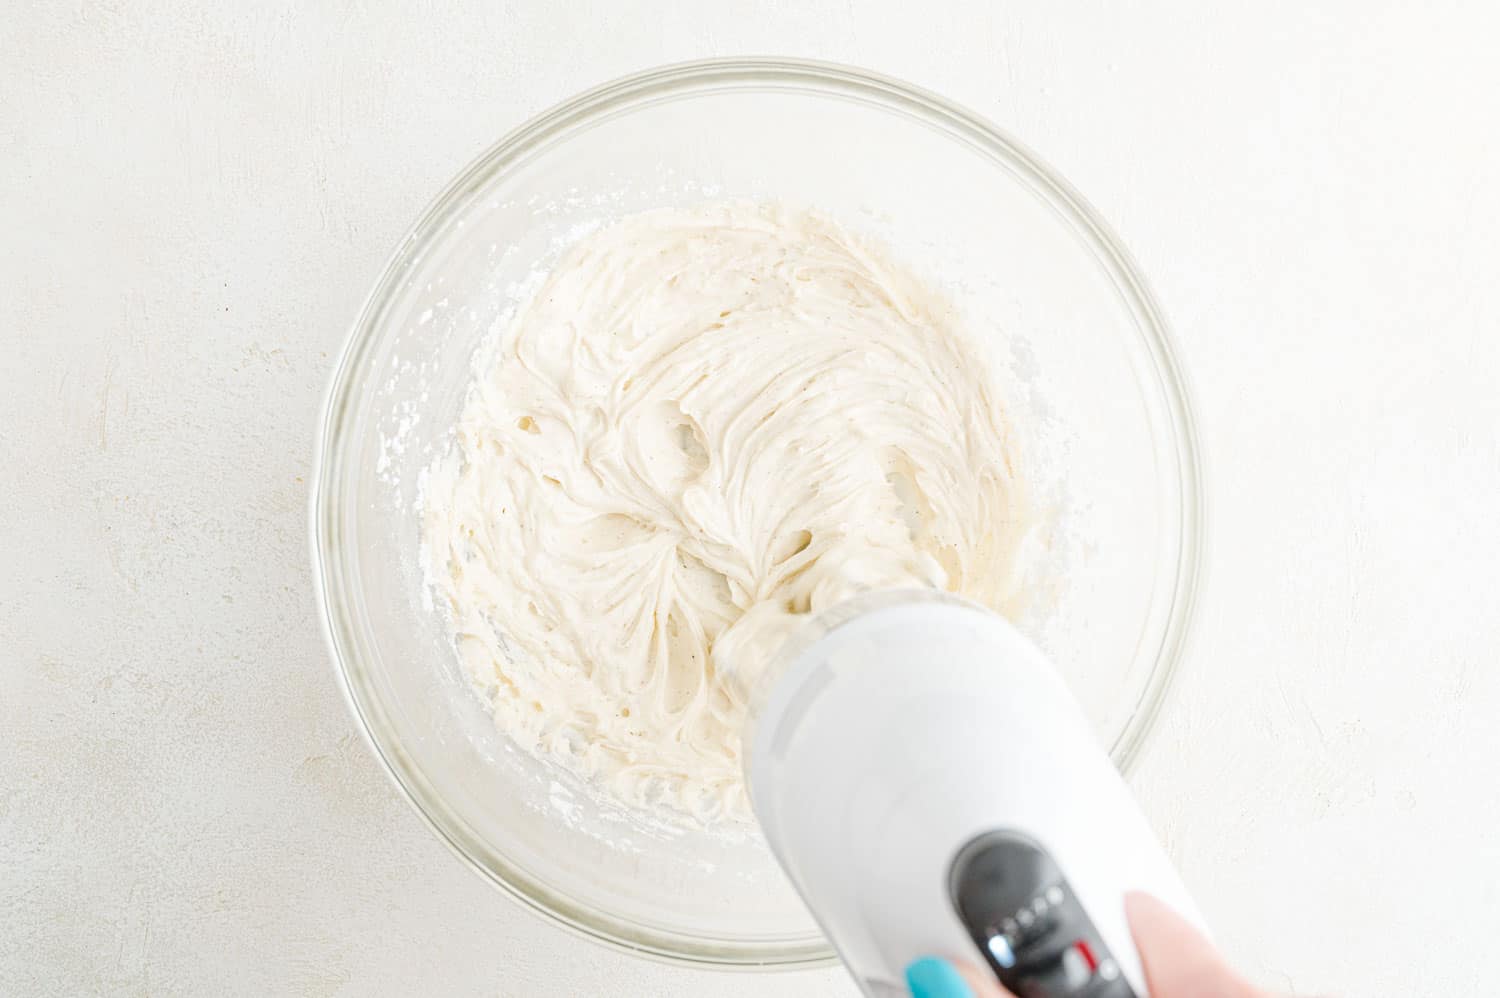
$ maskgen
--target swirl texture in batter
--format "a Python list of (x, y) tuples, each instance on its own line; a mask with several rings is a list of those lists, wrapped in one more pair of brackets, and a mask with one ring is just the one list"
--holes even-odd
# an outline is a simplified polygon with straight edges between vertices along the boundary
[(947, 304), (875, 248), (816, 214), (748, 203), (634, 215), (586, 238), (569, 252), (480, 362), (456, 434), (455, 450), (428, 476), (423, 527), (430, 573), (450, 612), (460, 653), (504, 732), (537, 754), (555, 759), (629, 804), (687, 812), (704, 820), (750, 817), (741, 776), (740, 735), (746, 708), (743, 683), (799, 618), (868, 588), (934, 585), (1003, 611), (1011, 597), (1023, 508), (1009, 429), (987, 365)]

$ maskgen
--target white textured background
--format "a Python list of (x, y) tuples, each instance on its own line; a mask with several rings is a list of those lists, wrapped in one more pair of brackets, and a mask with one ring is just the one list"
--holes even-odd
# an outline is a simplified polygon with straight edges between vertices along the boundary
[(936, 89), (987, 114), (1044, 155), (1092, 199), (1137, 255), (1180, 335), (1210, 461), (1210, 577), (1187, 670), (1133, 783), (1232, 957), (1269, 986), (1373, 996), (1495, 994), (1488, 942), (1500, 920), (1500, 172), (1500, 22), (1491, 3), (1254, 2), (670, 3), (550, 0), (437, 4), (0, 3), (0, 994), (850, 995), (840, 971), (731, 978), (646, 964), (578, 941), (514, 907), (446, 852), (376, 769), (338, 695), (315, 618), (304, 532), (312, 428), (330, 361), (386, 255), (432, 194), (474, 154), (528, 116), (588, 85), (660, 62), (749, 51), (809, 55), (863, 64)]

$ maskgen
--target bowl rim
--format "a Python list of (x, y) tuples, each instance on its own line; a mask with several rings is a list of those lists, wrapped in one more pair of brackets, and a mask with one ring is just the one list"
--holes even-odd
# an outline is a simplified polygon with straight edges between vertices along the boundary
[(870, 70), (819, 60), (763, 56), (715, 58), (657, 66), (607, 82), (551, 107), (509, 132), (476, 157), (426, 206), (392, 251), (344, 340), (321, 400), (309, 495), (310, 550), (321, 629), (345, 698), (369, 747), (412, 808), (455, 855), (521, 905), (577, 935), (621, 951), (679, 965), (728, 969), (803, 969), (836, 963), (834, 949), (822, 938), (800, 941), (709, 942), (638, 927), (620, 917), (582, 906), (506, 861), (433, 793), (417, 765), (394, 738), (377, 736), (384, 713), (363, 672), (360, 635), (350, 593), (335, 565), (345, 530), (340, 510), (341, 433), (350, 415), (350, 390), (372, 338), (406, 270), (417, 264), (428, 241), (443, 231), (480, 188), (551, 141), (602, 116), (657, 99), (700, 94), (717, 89), (797, 91), (850, 98), (907, 114), (968, 143), (1006, 168), (1017, 169), (1089, 240), (1132, 310), (1162, 392), (1171, 429), (1180, 504), (1178, 560), (1156, 660), (1125, 727), (1109, 749), (1116, 764), (1128, 774), (1166, 702), (1191, 634), (1203, 563), (1205, 502), (1202, 465), (1190, 388), (1178, 362), (1175, 338), (1133, 258), (1087, 200), (1037, 155), (984, 117), (922, 88)]

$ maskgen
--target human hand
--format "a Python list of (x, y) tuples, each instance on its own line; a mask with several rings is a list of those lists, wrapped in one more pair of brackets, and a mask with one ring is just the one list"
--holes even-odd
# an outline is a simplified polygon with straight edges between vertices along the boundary
[[(1143, 964), (1151, 998), (1272, 998), (1269, 994), (1250, 985), (1230, 969), (1216, 949), (1197, 929), (1161, 902), (1146, 894), (1132, 893), (1125, 898), (1127, 920)], [(914, 962), (906, 969), (907, 983), (915, 998), (1014, 998), (986, 969), (964, 962), (952, 962), (932, 956)]]

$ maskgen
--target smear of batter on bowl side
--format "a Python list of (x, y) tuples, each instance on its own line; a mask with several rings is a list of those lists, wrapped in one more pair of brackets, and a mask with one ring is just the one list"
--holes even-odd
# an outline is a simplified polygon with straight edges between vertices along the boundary
[(799, 618), (867, 588), (937, 586), (1002, 611), (1013, 596), (1016, 550), (1026, 517), (1010, 431), (985, 359), (962, 332), (954, 309), (876, 248), (818, 214), (773, 206), (734, 203), (633, 215), (584, 239), (565, 256), (536, 295), (478, 362), (453, 449), (428, 478), (423, 525), (429, 572), (450, 610), (457, 647), (505, 733), (543, 757), (553, 758), (631, 805), (672, 808), (707, 820), (750, 818), (739, 759), (745, 696), (725, 673), (758, 666)]

